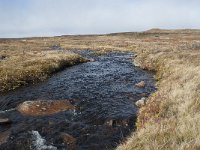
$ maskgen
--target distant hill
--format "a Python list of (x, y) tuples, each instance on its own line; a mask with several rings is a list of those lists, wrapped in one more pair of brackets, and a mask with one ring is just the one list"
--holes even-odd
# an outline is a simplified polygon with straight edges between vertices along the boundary
[(190, 33), (200, 33), (200, 29), (164, 29), (155, 28), (151, 29), (143, 32), (146, 33), (180, 33), (178, 34), (183, 33), (183, 34)]

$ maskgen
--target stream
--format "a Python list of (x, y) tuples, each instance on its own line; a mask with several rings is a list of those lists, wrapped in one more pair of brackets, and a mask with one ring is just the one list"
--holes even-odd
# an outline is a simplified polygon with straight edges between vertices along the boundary
[[(113, 149), (126, 139), (135, 128), (135, 123), (137, 115), (138, 109), (135, 105), (135, 102), (143, 97), (148, 97), (151, 93), (155, 91), (155, 83), (152, 72), (147, 71), (133, 65), (133, 53), (125, 52), (111, 52), (100, 55), (95, 55), (92, 51), (86, 50), (73, 50), (73, 52), (77, 53), (88, 59), (93, 60), (88, 62), (70, 67), (62, 71), (55, 74), (47, 80), (41, 83), (20, 88), (16, 90), (0, 96), (0, 109), (1, 107), (0, 117), (9, 118), (12, 123), (4, 124), (0, 124), (0, 130), (1, 134), (0, 139), (0, 144), (4, 135), (9, 135), (7, 142), (3, 142), (0, 145), (0, 149), (5, 150), (17, 149), (22, 150), (37, 149), (35, 150), (52, 149), (79, 149), (83, 150), (87, 149), (96, 150)], [(15, 109), (18, 105), (25, 101), (35, 101), (38, 100), (55, 101), (64, 100), (68, 100), (78, 109), (69, 111), (63, 111), (53, 114), (42, 116), (30, 116), (24, 115)], [(144, 81), (146, 85), (142, 88), (134, 85), (139, 82)], [(71, 140), (71, 143), (65, 142)]]

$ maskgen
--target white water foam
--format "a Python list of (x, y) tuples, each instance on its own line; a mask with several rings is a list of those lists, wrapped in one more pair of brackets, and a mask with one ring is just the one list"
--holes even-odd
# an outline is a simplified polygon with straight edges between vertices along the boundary
[(38, 131), (33, 131), (31, 132), (33, 136), (33, 145), (35, 146), (35, 150), (57, 150), (57, 148), (53, 146), (50, 145), (50, 146), (45, 145), (46, 141), (44, 138), (42, 138)]
[(0, 115), (1, 114), (9, 112), (17, 110), (14, 108), (6, 110), (3, 111), (0, 111)]

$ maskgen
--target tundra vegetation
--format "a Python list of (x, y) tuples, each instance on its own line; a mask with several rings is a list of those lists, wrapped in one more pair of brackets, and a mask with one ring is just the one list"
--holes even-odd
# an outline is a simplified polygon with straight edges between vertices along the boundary
[(52, 47), (58, 44), (61, 49), (69, 50), (74, 49), (88, 49), (95, 50), (94, 55), (102, 54), (108, 51), (133, 51), (138, 56), (134, 59), (134, 63), (145, 69), (156, 71), (155, 77), (157, 81), (157, 91), (150, 96), (144, 106), (141, 107), (138, 113), (138, 118), (136, 123), (137, 127), (136, 131), (123, 143), (116, 149), (120, 150), (137, 149), (139, 150), (144, 149), (150, 150), (171, 149), (181, 150), (186, 149), (191, 150), (200, 149), (200, 30), (165, 30), (153, 29), (148, 31), (137, 33), (119, 33), (104, 35), (65, 36), (46, 38), (17, 39), (1, 40), (0, 45), (0, 82), (1, 90), (9, 90), (24, 84), (36, 82), (34, 80), (43, 80), (51, 73), (67, 62), (73, 64), (82, 60), (79, 55), (71, 54), (67, 54), (63, 52), (53, 52)]
[(4, 39), (0, 40), (0, 92), (4, 92), (12, 90), (24, 85), (31, 83), (37, 83), (38, 81), (42, 81), (48, 78), (51, 74), (60, 70), (68, 66), (83, 62), (85, 61), (81, 56), (73, 53), (52, 50), (52, 43), (46, 43), (44, 39), (41, 38), (37, 39), (17, 39), (13, 40), (9, 39)]

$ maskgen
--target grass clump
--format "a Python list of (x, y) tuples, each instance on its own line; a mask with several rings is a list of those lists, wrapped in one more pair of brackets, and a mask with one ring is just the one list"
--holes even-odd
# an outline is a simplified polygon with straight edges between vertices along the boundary
[[(48, 78), (51, 74), (60, 70), (68, 66), (71, 66), (85, 61), (81, 56), (73, 53), (61, 52), (57, 51), (45, 50), (41, 48), (37, 50), (20, 50), (24, 48), (19, 44), (18, 47), (14, 44), (15, 40), (14, 42), (11, 42), (10, 47), (6, 47), (7, 49), (5, 50), (1, 50), (0, 54), (5, 58), (0, 60), (0, 93), (5, 92), (16, 89), (17, 88), (23, 85), (26, 85), (32, 83), (36, 83), (40, 81), (42, 81)], [(1, 49), (6, 49), (5, 48), (6, 43), (3, 47), (1, 44)]]

